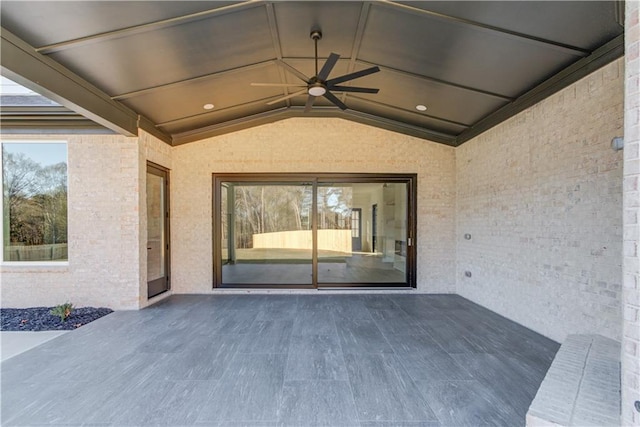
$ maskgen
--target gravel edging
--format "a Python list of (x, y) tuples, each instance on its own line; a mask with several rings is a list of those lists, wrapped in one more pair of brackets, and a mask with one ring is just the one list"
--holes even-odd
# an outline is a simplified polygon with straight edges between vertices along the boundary
[(98, 308), (90, 307), (74, 308), (65, 322), (61, 321), (59, 316), (52, 315), (50, 312), (54, 307), (34, 307), (21, 309), (11, 308), (4, 308), (0, 309), (0, 330), (5, 331), (42, 331), (71, 330), (76, 329), (97, 319), (113, 312), (113, 310), (106, 308)]

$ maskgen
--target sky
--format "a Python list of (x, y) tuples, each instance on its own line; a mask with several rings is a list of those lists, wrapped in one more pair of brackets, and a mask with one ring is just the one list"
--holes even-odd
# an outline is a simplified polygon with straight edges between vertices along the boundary
[(67, 163), (67, 151), (65, 143), (17, 143), (3, 142), (2, 145), (3, 151), (14, 153), (23, 153), (36, 162), (43, 166), (53, 165), (62, 162)]
[(32, 95), (36, 93), (20, 85), (5, 77), (0, 76), (0, 93), (4, 95), (11, 95), (20, 94), (25, 95), (30, 94)]

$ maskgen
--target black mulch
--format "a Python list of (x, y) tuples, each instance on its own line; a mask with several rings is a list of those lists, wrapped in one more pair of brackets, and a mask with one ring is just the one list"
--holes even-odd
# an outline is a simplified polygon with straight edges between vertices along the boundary
[(68, 318), (63, 322), (60, 317), (50, 314), (53, 307), (34, 307), (24, 309), (4, 308), (0, 309), (0, 315), (1, 325), (0, 330), (5, 331), (37, 331), (60, 330), (72, 330), (82, 326), (108, 314), (114, 311), (108, 308), (98, 308), (90, 307), (74, 308)]

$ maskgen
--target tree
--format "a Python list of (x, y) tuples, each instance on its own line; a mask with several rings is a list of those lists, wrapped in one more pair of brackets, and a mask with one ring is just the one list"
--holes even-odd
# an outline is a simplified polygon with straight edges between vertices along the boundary
[(4, 209), (8, 219), (8, 243), (27, 246), (63, 243), (67, 243), (67, 166), (64, 162), (46, 166), (41, 165), (22, 153), (14, 153), (3, 150), (3, 175)]

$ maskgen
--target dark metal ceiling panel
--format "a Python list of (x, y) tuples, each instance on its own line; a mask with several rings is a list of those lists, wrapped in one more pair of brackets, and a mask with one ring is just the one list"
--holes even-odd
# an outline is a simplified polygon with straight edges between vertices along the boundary
[(418, 78), (418, 77), (383, 69), (379, 73), (366, 77), (366, 86), (382, 88), (378, 94), (357, 94), (358, 97), (389, 105), (412, 112), (416, 112), (416, 105), (421, 104), (427, 107), (425, 114), (468, 125), (472, 124), (508, 102), (504, 99), (490, 96), (485, 94)]
[(226, 123), (236, 120), (241, 120), (245, 117), (277, 109), (281, 109), (285, 106), (284, 102), (279, 104), (270, 106), (261, 101), (257, 101), (252, 103), (199, 115), (166, 124), (158, 127), (162, 130), (173, 135), (193, 131), (199, 129)]
[(581, 57), (557, 48), (480, 29), (476, 27), (427, 16), (419, 15), (385, 5), (375, 3), (371, 8), (358, 59), (483, 90), (514, 97)]
[(33, 46), (38, 47), (130, 27), (227, 6), (239, 2), (223, 1), (181, 1), (177, 2), (161, 1), (40, 1), (36, 2), (22, 1), (2, 1), (1, 16), (2, 26), (16, 34)]
[(369, 114), (373, 116), (378, 116), (430, 130), (453, 136), (457, 135), (466, 129), (466, 127), (438, 120), (417, 112), (412, 112), (395, 108), (391, 106), (370, 102), (370, 101), (351, 95), (347, 97), (347, 103), (351, 109), (357, 111)]
[[(285, 58), (284, 62), (306, 75), (308, 77), (312, 77), (315, 73), (315, 63), (313, 59), (305, 59)], [(329, 78), (332, 78), (346, 74), (348, 72), (349, 60), (340, 59), (336, 64), (330, 73)], [(301, 83), (301, 80), (297, 78), (290, 73), (285, 71), (286, 77), (288, 83)], [(325, 57), (320, 57), (318, 62), (319, 64), (319, 69), (321, 69), (327, 58)], [(357, 82), (361, 80), (353, 80)]]
[(204, 79), (178, 84), (142, 93), (122, 100), (125, 104), (141, 113), (158, 124), (204, 113), (203, 105), (210, 103), (215, 105), (215, 110), (224, 109), (253, 101), (282, 95), (282, 88), (272, 87), (253, 87), (249, 84), (256, 81), (279, 82), (279, 75), (277, 67), (274, 63), (267, 63), (260, 66), (249, 67), (243, 70), (239, 70)]
[(586, 49), (593, 50), (623, 32), (623, 28), (615, 21), (616, 7), (615, 2), (609, 1), (447, 1), (410, 2), (397, 2), (408, 6), (468, 20), (491, 26)]
[[(139, 128), (172, 132), (172, 137), (159, 133), (163, 140), (183, 143), (289, 117), (339, 117), (453, 145), (472, 137), (593, 71), (623, 54), (622, 29), (618, 24), (620, 8), (616, 1), (421, 2), (297, 1), (275, 2), (151, 1), (8, 1), (2, 1), (2, 71), (11, 73), (28, 87), (40, 88), (63, 105), (117, 131), (132, 134)], [(266, 102), (294, 92), (296, 88), (252, 87), (249, 83), (303, 83), (284, 68), (274, 65), (278, 58), (309, 77), (315, 75), (314, 45), (308, 34), (314, 28), (324, 32), (319, 44), (320, 68), (331, 51), (342, 55), (328, 78), (378, 65), (382, 71), (345, 84), (380, 89), (379, 94), (337, 94), (349, 108), (343, 112), (321, 96), (310, 113), (304, 113), (305, 94), (268, 106)], [(206, 103), (216, 104), (215, 110), (205, 113), (201, 106)], [(414, 109), (418, 102), (428, 107), (423, 114)]]
[(51, 57), (98, 86), (113, 96), (247, 65), (275, 58), (265, 7), (255, 7), (235, 12), (147, 32), (133, 34), (125, 37), (81, 45), (52, 53)]
[(343, 58), (348, 58), (351, 54), (354, 38), (357, 28), (359, 15), (362, 7), (362, 2), (282, 2), (273, 4), (282, 48), (282, 56), (287, 57), (314, 57), (314, 43), (310, 36), (311, 28), (317, 28), (322, 30), (323, 37), (318, 43), (318, 55), (327, 58), (331, 52), (339, 53)]

